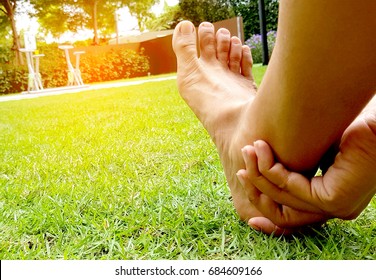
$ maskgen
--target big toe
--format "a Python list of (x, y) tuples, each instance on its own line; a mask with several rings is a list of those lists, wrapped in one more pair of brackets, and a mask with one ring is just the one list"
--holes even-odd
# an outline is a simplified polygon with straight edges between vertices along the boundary
[(172, 43), (173, 45), (173, 49), (177, 57), (178, 64), (184, 64), (192, 60), (193, 58), (197, 58), (197, 51), (196, 34), (194, 25), (188, 21), (181, 21), (176, 27), (174, 31)]

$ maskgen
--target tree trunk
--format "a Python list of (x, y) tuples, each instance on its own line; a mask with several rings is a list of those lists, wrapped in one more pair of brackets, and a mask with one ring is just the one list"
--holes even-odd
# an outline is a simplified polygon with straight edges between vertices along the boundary
[(95, 0), (93, 4), (93, 23), (94, 33), (93, 44), (95, 45), (99, 45), (98, 31), (97, 14), (97, 8), (98, 0)]
[(15, 53), (15, 63), (18, 64), (24, 64), (24, 62), (22, 54), (19, 50), (20, 50), (20, 42), (19, 37), (17, 31), (15, 17), (16, 4), (16, 0), (12, 2), (9, 0), (2, 0), (0, 3), (4, 6), (5, 10), (1, 9), (6, 15), (8, 18), (11, 24), (12, 31), (13, 37), (13, 44), (12, 49)]

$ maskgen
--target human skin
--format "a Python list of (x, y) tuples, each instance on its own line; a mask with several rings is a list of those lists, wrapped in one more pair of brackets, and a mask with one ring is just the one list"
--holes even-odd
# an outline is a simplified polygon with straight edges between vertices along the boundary
[[(364, 210), (376, 192), (376, 96), (365, 109), (345, 131), (341, 139), (336, 156), (333, 163), (323, 175), (311, 178), (307, 178), (298, 173), (287, 170), (281, 163), (275, 162), (273, 153), (270, 147), (265, 141), (259, 140), (255, 142), (253, 146), (246, 146), (243, 150), (243, 157), (246, 164), (246, 170), (240, 170), (237, 174), (250, 200), (267, 218), (280, 227), (297, 227), (306, 225), (311, 223), (311, 217), (304, 212), (320, 213), (329, 217), (345, 219), (354, 219)], [(252, 227), (258, 218), (252, 218), (249, 223)], [(286, 206), (293, 207), (294, 211)]]
[[(236, 176), (237, 170), (245, 168), (241, 148), (259, 139), (267, 141), (275, 152), (277, 159), (292, 171), (306, 172), (315, 169), (328, 148), (339, 139), (344, 131), (371, 98), (376, 88), (373, 75), (376, 71), (376, 54), (373, 50), (376, 40), (372, 33), (376, 28), (376, 20), (370, 11), (376, 10), (376, 1), (367, 0), (358, 5), (353, 1), (326, 1), (322, 0), (308, 1), (286, 0), (280, 2), (279, 26), (276, 44), (269, 66), (257, 94), (249, 80), (239, 77), (224, 63), (217, 45), (213, 27), (207, 23), (201, 25), (199, 29), (199, 44), (201, 56), (197, 57), (196, 46), (196, 37), (193, 26), (186, 22), (179, 24), (174, 31), (173, 45), (178, 61), (178, 82), (179, 92), (210, 134), (217, 147), (234, 202), (235, 207), (241, 219), (247, 221), (251, 218), (263, 216), (249, 200)], [(273, 231), (275, 227), (265, 219), (261, 222)], [(316, 216), (315, 220), (323, 219), (323, 216)]]
[(312, 1), (286, 0), (280, 2), (280, 18), (276, 43), (270, 63), (253, 104), (249, 108), (249, 118), (257, 117), (258, 122), (251, 128), (244, 122), (244, 130), (252, 130), (255, 135), (269, 143), (273, 149), (279, 162), (294, 171), (305, 171), (315, 168), (329, 147), (339, 139), (345, 130), (371, 99), (376, 90), (376, 80), (374, 76), (376, 69), (376, 53), (374, 49), (376, 38), (373, 33), (376, 28), (376, 18), (368, 11), (376, 11), (376, 2), (371, 0), (365, 1), (359, 4), (353, 1), (340, 1), (310, 0)]

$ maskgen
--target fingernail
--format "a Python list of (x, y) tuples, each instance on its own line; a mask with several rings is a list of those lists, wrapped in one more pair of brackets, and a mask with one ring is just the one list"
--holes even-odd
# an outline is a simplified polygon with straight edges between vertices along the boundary
[(238, 179), (242, 186), (243, 184), (243, 187), (245, 182), (242, 176), (240, 171), (239, 170), (236, 174), (236, 175)]
[(241, 150), (241, 152), (243, 156), (243, 157), (247, 157), (247, 151), (246, 147), (243, 147)]
[(183, 22), (182, 21), (180, 28), (180, 32), (185, 35), (189, 35), (189, 34), (193, 33), (194, 29), (191, 23), (187, 21)]
[(259, 143), (259, 142), (257, 139), (253, 144), (255, 151), (257, 157), (258, 157)]

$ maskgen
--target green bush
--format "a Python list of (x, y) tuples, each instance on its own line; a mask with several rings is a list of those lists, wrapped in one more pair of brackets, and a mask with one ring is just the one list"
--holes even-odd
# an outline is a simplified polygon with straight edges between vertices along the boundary
[(103, 55), (85, 54), (81, 59), (80, 68), (84, 82), (90, 83), (95, 82), (101, 82), (134, 77), (143, 76), (149, 71), (150, 67), (148, 59), (143, 53), (144, 52), (138, 53), (134, 51), (125, 49), (113, 49)]
[(45, 55), (44, 57), (40, 58), (40, 71), (43, 83), (44, 88), (51, 88), (63, 86), (67, 86), (67, 67), (65, 58), (62, 51), (58, 48), (58, 44), (54, 43), (39, 47), (39, 52)]
[(13, 53), (11, 51), (11, 47), (9, 46), (5, 46), (0, 44), (0, 64), (3, 64), (10, 63), (10, 62), (13, 58)]
[[(261, 34), (260, 26), (259, 11), (259, 7), (258, 0), (249, 0), (245, 1), (233, 0), (228, 0), (232, 5), (236, 15), (243, 17), (244, 34), (245, 38), (250, 38), (254, 34)], [(278, 20), (279, 4), (279, 0), (265, 0), (265, 6), (266, 26), (267, 30), (277, 30)]]
[[(142, 51), (138, 53), (132, 50), (122, 49), (111, 49), (110, 51), (97, 54), (86, 54), (80, 57), (80, 69), (84, 83), (100, 82), (142, 76), (146, 75), (150, 68), (149, 61)], [(66, 61), (63, 52), (59, 50), (57, 44), (50, 44), (39, 47), (39, 52), (46, 56), (40, 58), (40, 71), (44, 88), (49, 88), (67, 86), (67, 70)], [(0, 64), (0, 94), (5, 94), (25, 91), (27, 88), (27, 77), (28, 75), (26, 66), (14, 66), (7, 64)], [(72, 64), (74, 61), (74, 57), (71, 57)]]
[(27, 89), (27, 68), (25, 67), (16, 67), (12, 65), (6, 64), (0, 64), (0, 94), (5, 94), (19, 92), (23, 91)]
[[(245, 44), (249, 46), (251, 50), (252, 54), (253, 62), (256, 63), (262, 63), (262, 39), (261, 35), (257, 34), (256, 34), (252, 36), (247, 40), (246, 40)], [(270, 57), (274, 48), (275, 43), (276, 39), (276, 31), (269, 31), (267, 34), (268, 49), (269, 57)]]

